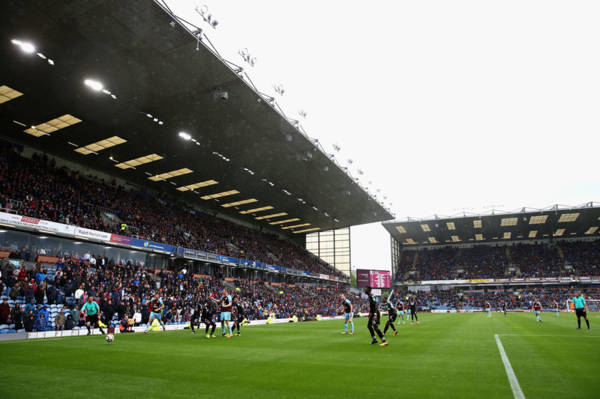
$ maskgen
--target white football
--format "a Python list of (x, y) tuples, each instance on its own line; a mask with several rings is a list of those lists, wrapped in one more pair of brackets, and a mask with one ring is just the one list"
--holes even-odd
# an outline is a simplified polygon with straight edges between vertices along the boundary
[(113, 342), (114, 338), (113, 334), (107, 334), (106, 337), (106, 341), (109, 342)]

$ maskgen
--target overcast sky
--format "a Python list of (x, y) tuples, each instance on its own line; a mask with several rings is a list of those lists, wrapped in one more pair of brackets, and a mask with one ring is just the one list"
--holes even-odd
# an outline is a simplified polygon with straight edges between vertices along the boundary
[[(296, 118), (301, 108), (309, 115), (302, 123), (309, 135), (320, 140), (330, 153), (334, 143), (342, 147), (336, 157), (344, 164), (352, 158), (351, 174), (363, 169), (361, 180), (382, 198), (399, 218), (486, 211), (493, 207), (509, 210), (526, 206), (542, 208), (557, 203), (571, 205), (600, 200), (599, 146), (600, 119), (600, 1), (486, 1), (482, 0), (374, 1), (215, 1), (169, 0), (170, 7), (180, 15), (199, 25), (203, 22), (193, 8), (205, 4), (220, 24), (214, 30), (204, 25), (205, 31), (223, 56), (245, 67), (238, 51), (245, 48), (258, 59), (254, 68), (246, 68), (257, 86), (264, 92), (274, 95), (273, 85), (280, 82), (287, 91), (277, 99), (288, 116)], [(379, 223), (352, 228), (352, 267), (390, 268), (390, 237)]]

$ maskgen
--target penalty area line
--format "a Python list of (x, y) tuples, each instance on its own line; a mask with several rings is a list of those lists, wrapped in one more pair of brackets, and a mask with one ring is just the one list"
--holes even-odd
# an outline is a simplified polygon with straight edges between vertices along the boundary
[(519, 384), (513, 369), (507, 356), (500, 339), (499, 334), (494, 335), (496, 341), (499, 352), (510, 384), (512, 392), (515, 399), (525, 399), (523, 392)]

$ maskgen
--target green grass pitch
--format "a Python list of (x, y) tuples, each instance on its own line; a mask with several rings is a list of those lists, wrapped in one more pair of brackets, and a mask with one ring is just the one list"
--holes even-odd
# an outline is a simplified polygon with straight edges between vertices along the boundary
[(532, 313), (512, 313), (505, 319), (500, 313), (488, 318), (483, 313), (471, 314), (420, 314), (421, 325), (398, 325), (399, 335), (393, 338), (388, 331), (389, 347), (371, 346), (365, 319), (355, 319), (357, 334), (353, 336), (342, 335), (343, 321), (332, 321), (245, 327), (241, 337), (205, 339), (203, 334), (192, 335), (189, 330), (163, 333), (116, 335), (114, 343), (106, 343), (103, 336), (0, 342), (0, 398), (215, 398), (383, 398), (388, 397), (423, 398), (509, 398), (513, 396), (494, 336), (498, 334), (526, 398), (599, 398), (600, 391), (600, 315), (591, 314), (592, 331), (576, 331), (574, 314), (562, 314), (557, 318), (551, 313), (543, 314), (543, 323), (536, 323)]

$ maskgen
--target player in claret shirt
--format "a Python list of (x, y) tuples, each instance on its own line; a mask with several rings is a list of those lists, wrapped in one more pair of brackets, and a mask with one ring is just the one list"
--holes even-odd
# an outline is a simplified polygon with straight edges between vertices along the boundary
[(537, 322), (541, 322), (541, 314), (542, 306), (539, 300), (537, 299), (535, 299), (533, 305), (533, 309), (535, 313)]
[(504, 315), (505, 319), (507, 316), (507, 306), (506, 302), (503, 302), (502, 304), (502, 308)]
[(405, 311), (404, 304), (401, 300), (400, 300), (397, 305), (397, 310), (399, 317), (399, 319), (403, 325), (405, 323), (404, 316)]
[(385, 335), (387, 331), (390, 326), (393, 331), (393, 336), (397, 336), (397, 331), (393, 323), (396, 321), (397, 317), (397, 312), (395, 307), (387, 298), (383, 298), (384, 305), (386, 306), (388, 314), (388, 319), (384, 328), (384, 333)]
[(348, 334), (348, 324), (350, 324), (351, 328), (350, 336), (354, 334), (353, 311), (353, 307), (351, 301), (343, 295), (341, 295), (342, 303), (344, 310), (344, 332), (341, 334)]
[(157, 320), (160, 324), (164, 332), (166, 327), (162, 321), (162, 311), (164, 308), (163, 302), (158, 293), (154, 293), (153, 298), (149, 301), (148, 306), (150, 313), (149, 321), (146, 328), (145, 333), (148, 333), (152, 324), (154, 320)]
[(371, 292), (371, 288), (369, 286), (365, 292), (367, 294), (369, 303), (369, 311), (368, 322), (367, 326), (372, 338), (371, 344), (377, 344), (378, 342), (375, 334), (376, 332), (382, 342), (379, 346), (387, 346), (388, 344), (383, 334), (379, 329), (380, 313), (377, 302), (373, 296)]
[(221, 318), (222, 336), (229, 338), (233, 337), (232, 336), (232, 328), (230, 324), (231, 319), (232, 305), (232, 297), (228, 294), (227, 290), (223, 290), (223, 295), (221, 299)]
[(555, 311), (555, 316), (558, 317), (559, 317), (559, 305), (557, 301), (555, 301), (557, 300), (553, 301), (553, 308)]
[(487, 300), (485, 304), (485, 309), (487, 313), (487, 316), (490, 317), (491, 317), (491, 306), (489, 302)]

